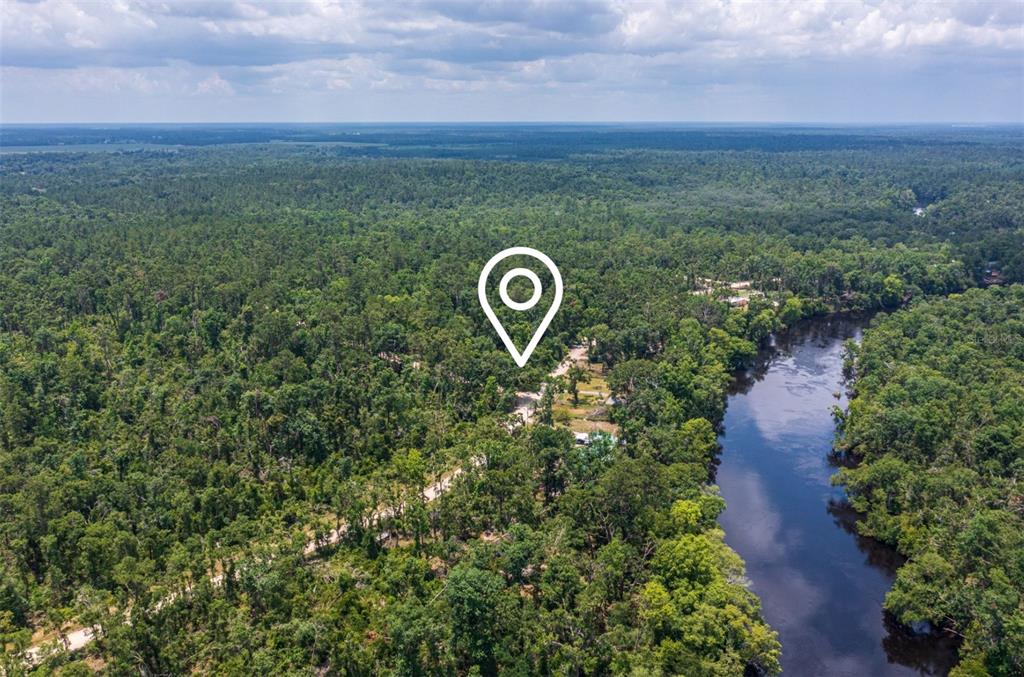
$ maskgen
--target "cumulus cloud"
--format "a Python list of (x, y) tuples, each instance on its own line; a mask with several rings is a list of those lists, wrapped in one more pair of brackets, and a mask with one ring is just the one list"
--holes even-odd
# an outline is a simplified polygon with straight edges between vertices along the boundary
[[(790, 97), (795, 86), (806, 96), (844, 74), (869, 85), (871, 70), (880, 86), (896, 87), (895, 77), (911, 83), (945, 72), (948, 84), (996, 93), (987, 115), (1019, 120), (1024, 72), (1024, 4), (1009, 2), (952, 2), (783, 0), (778, 2), (631, 0), (423, 0), (393, 3), (348, 0), (245, 1), (117, 0), (102, 2), (83, 0), (6, 1), (0, 4), (0, 60), (8, 82), (22, 83), (25, 71), (57, 86), (80, 77), (79, 88), (88, 87), (98, 69), (119, 73), (112, 82), (151, 82), (151, 96), (167, 90), (227, 97), (234, 94), (274, 105), (270, 97), (291, 93), (373, 91), (431, 92), (433, 96), (499, 93), (521, 96), (557, 89), (569, 96), (649, 97), (667, 102), (686, 96), (742, 92)], [(23, 115), (31, 106), (10, 99), (23, 93), (17, 86), (5, 96), (5, 108)]]
[(196, 94), (204, 95), (209, 94), (232, 95), (236, 92), (229, 82), (224, 79), (217, 73), (214, 73), (209, 76), (197, 84), (195, 91)]

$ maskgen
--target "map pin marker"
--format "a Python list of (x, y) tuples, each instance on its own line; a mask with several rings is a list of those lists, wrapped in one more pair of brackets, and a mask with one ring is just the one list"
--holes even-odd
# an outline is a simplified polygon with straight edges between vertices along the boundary
[[(524, 367), (558, 310), (563, 296), (563, 284), (559, 271), (551, 259), (543, 253), (535, 249), (527, 247), (512, 247), (495, 254), (486, 264), (481, 272), (478, 284), (478, 295), (481, 306), (515, 362), (520, 368)], [(487, 298), (486, 288), (489, 275), (495, 266), (504, 259), (516, 255), (525, 255), (539, 260), (548, 268), (555, 282), (555, 292), (552, 304), (525, 349), (520, 353), (491, 307)], [(512, 309), (518, 311), (525, 311), (535, 306), (542, 296), (542, 287), (539, 277), (531, 270), (524, 268), (514, 268), (506, 273), (502, 278), (499, 285), (499, 295), (503, 303)], [(521, 303), (513, 301), (508, 295), (508, 283), (517, 277), (525, 277), (533, 283), (533, 293), (530, 299)]]

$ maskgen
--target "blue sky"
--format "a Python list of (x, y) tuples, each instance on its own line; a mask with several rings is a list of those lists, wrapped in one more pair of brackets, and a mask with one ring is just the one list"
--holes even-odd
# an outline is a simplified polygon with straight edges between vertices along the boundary
[(551, 2), (533, 0), (385, 2), (297, 0), (286, 2), (135, 0), (4, 0), (0, 5), (0, 122), (453, 121), (527, 121), (1024, 122), (1024, 2), (778, 2), (578, 0)]

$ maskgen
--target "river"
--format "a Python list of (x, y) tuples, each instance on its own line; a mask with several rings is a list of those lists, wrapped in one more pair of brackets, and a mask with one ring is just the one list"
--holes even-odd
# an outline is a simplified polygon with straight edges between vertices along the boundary
[(764, 617), (779, 633), (784, 674), (803, 676), (946, 675), (955, 661), (955, 644), (945, 636), (912, 634), (883, 613), (882, 602), (903, 559), (891, 547), (854, 533), (855, 514), (845, 501), (844, 491), (829, 484), (835, 468), (828, 459), (835, 431), (830, 408), (846, 405), (842, 377), (842, 342), (859, 336), (868, 319), (834, 316), (805, 322), (774, 338), (773, 344), (761, 353), (753, 368), (737, 377), (728, 401), (717, 480), (727, 506), (720, 519), (728, 544), (744, 558), (753, 591), (761, 598)]

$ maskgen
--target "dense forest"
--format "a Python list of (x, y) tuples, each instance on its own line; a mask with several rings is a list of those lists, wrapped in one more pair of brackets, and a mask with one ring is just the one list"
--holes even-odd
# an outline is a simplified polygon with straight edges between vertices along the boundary
[(965, 637), (957, 676), (1024, 674), (1024, 287), (1017, 285), (1005, 289), (973, 290), (895, 313), (869, 330), (860, 345), (850, 345), (849, 366), (855, 376), (855, 396), (841, 422), (841, 450), (858, 461), (856, 467), (843, 469), (838, 477), (850, 493), (854, 507), (866, 514), (859, 531), (895, 544), (910, 560), (901, 570), (885, 604), (903, 623), (950, 627)]
[[(857, 397), (841, 431), (863, 465), (843, 475), (872, 535), (895, 542), (911, 557), (887, 603), (903, 621), (942, 624), (965, 634), (965, 674), (1010, 675), (1020, 669), (1020, 497), (1009, 490), (1021, 469), (1020, 290), (979, 292), (970, 287), (1024, 280), (1024, 154), (1019, 133), (918, 130), (885, 132), (516, 130), (374, 130), (375, 151), (351, 143), (262, 143), (269, 133), (226, 145), (215, 128), (193, 145), (108, 151), (4, 152), (0, 169), (0, 627), (6, 673), (449, 674), (775, 674), (781, 649), (715, 520), (724, 505), (711, 482), (730, 373), (748, 363), (771, 333), (812, 314), (851, 310), (899, 310), (870, 333), (855, 359)], [(514, 244), (539, 248), (558, 263), (566, 288), (561, 310), (525, 370), (516, 369), (476, 302), (477, 274), (491, 255)], [(579, 446), (542, 397), (536, 422), (516, 425), (516, 391), (575, 392), (576, 380), (547, 377), (571, 345), (584, 344), (615, 396), (607, 418), (616, 433)], [(896, 497), (878, 494), (870, 478), (885, 471), (927, 482)], [(62, 130), (59, 144), (154, 141)], [(58, 649), (63, 637), (85, 627), (96, 639), (71, 655)], [(959, 597), (922, 607), (930, 587), (955, 581)], [(873, 416), (876, 396), (905, 417)], [(917, 325), (913, 344), (886, 342)], [(944, 305), (920, 300), (962, 293)], [(187, 145), (189, 129), (168, 137)]]

